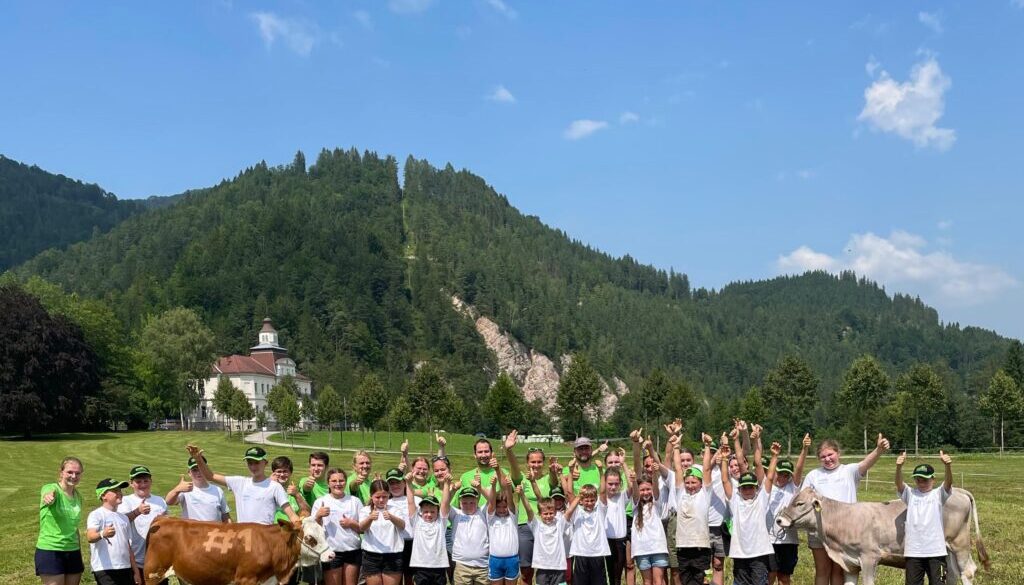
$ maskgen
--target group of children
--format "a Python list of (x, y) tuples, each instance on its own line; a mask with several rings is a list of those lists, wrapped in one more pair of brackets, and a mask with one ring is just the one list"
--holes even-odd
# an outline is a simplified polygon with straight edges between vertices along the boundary
[[(142, 582), (146, 537), (153, 519), (179, 504), (183, 518), (216, 522), (231, 521), (222, 485), (234, 492), (237, 521), (267, 524), (310, 514), (324, 527), (335, 558), (315, 572), (292, 578), (332, 585), (511, 585), (518, 580), (539, 585), (621, 585), (633, 585), (638, 570), (645, 585), (696, 585), (724, 583), (724, 557), (733, 559), (733, 582), (740, 585), (788, 584), (797, 562), (797, 534), (777, 528), (775, 518), (797, 494), (811, 437), (805, 435), (796, 464), (780, 457), (781, 445), (773, 442), (763, 458), (760, 427), (740, 421), (718, 441), (703, 433), (700, 464), (691, 450), (681, 446), (681, 421), (665, 425), (668, 436), (663, 460), (640, 428), (630, 434), (634, 467), (627, 469), (624, 449), (595, 448), (586, 437), (574, 442), (574, 457), (565, 467), (536, 447), (529, 450), (524, 471), (515, 453), (517, 434), (512, 430), (503, 443), (507, 469), (500, 466), (489, 441), (481, 438), (474, 447), (476, 466), (455, 479), (440, 435), (438, 455), (409, 461), (406, 443), (398, 466), (373, 475), (371, 455), (361, 451), (354, 456), (352, 471), (329, 466), (329, 455), (316, 451), (309, 456), (309, 476), (295, 484), (291, 460), (281, 456), (270, 462), (271, 476), (266, 476), (267, 452), (258, 446), (244, 452), (249, 476), (227, 476), (211, 471), (200, 447), (189, 445), (188, 474), (163, 498), (151, 494), (152, 473), (142, 465), (131, 468), (128, 482), (104, 479), (95, 487), (101, 506), (88, 515), (87, 527), (92, 569), (98, 585), (136, 585)], [(916, 467), (917, 488), (907, 489), (897, 471), (897, 490), (908, 506), (907, 537), (908, 583), (922, 583), (926, 573), (934, 585), (944, 576), (941, 507), (951, 491), (950, 457), (942, 453), (947, 475), (942, 491), (931, 493), (931, 466)], [(889, 446), (880, 434), (876, 449), (858, 464), (840, 465), (838, 444), (825, 440), (817, 450), (821, 467), (810, 472), (801, 484), (835, 500), (855, 501), (857, 482)], [(41, 501), (41, 532), (67, 530), (67, 515), (81, 469), (66, 475), (64, 461), (60, 483), (44, 486)], [(63, 557), (48, 557), (37, 543), (36, 564), (44, 585), (76, 585), (76, 581), (49, 579), (56, 573), (73, 573), (74, 563)], [(828, 585), (837, 573), (819, 541), (810, 535), (817, 585)], [(905, 454), (896, 459), (898, 471), (903, 465)]]

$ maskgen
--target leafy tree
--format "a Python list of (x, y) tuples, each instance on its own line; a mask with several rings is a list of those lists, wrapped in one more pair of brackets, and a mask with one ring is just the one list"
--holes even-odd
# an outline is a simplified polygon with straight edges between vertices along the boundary
[[(915, 455), (919, 454), (919, 441), (921, 424), (922, 420), (929, 424), (931, 418), (945, 411), (947, 400), (946, 390), (941, 379), (929, 365), (920, 363), (914, 365), (911, 369), (898, 377), (895, 385), (900, 407), (905, 423), (912, 422), (914, 430), (913, 434)], [(935, 428), (932, 424), (928, 428)]]
[(778, 365), (767, 373), (762, 388), (763, 398), (768, 407), (769, 417), (772, 427), (783, 429), (788, 452), (792, 453), (792, 440), (795, 434), (812, 430), (812, 420), (811, 416), (818, 401), (817, 392), (819, 381), (808, 365), (796, 356), (790, 355), (783, 358)]
[(0, 430), (21, 433), (28, 438), (34, 430), (71, 430), (81, 426), (83, 399), (100, 391), (100, 379), (97, 356), (83, 339), (81, 330), (65, 317), (49, 315), (38, 300), (15, 285), (0, 285), (0, 366)]
[(651, 420), (656, 421), (673, 414), (664, 410), (664, 403), (672, 388), (671, 382), (661, 368), (655, 368), (644, 380), (640, 389), (638, 402), (640, 419), (644, 428), (651, 428)]
[(390, 431), (406, 432), (412, 430), (415, 422), (415, 416), (408, 398), (406, 395), (401, 395), (391, 401), (391, 405), (385, 418), (386, 423)]
[(754, 422), (760, 422), (768, 420), (768, 410), (762, 395), (761, 389), (757, 386), (751, 386), (740, 403), (740, 408), (739, 412), (740, 416), (743, 420)]
[(343, 404), (337, 393), (331, 385), (326, 385), (319, 391), (316, 403), (316, 409), (315, 418), (318, 424), (328, 429), (328, 447), (332, 446), (331, 442), (333, 436), (332, 432), (334, 424), (340, 422), (344, 416), (343, 408)]
[(429, 431), (436, 415), (435, 409), (445, 396), (448, 383), (440, 369), (434, 363), (428, 362), (421, 365), (416, 371), (410, 383), (406, 397), (413, 414), (413, 421), (422, 421), (423, 429)]
[(1011, 341), (1010, 346), (1007, 352), (1004, 364), (1002, 369), (1013, 379), (1019, 388), (1024, 388), (1024, 346), (1021, 341), (1016, 339)]
[(258, 429), (263, 430), (267, 426), (268, 418), (265, 409), (257, 409), (255, 413), (255, 419)]
[(213, 334), (202, 322), (194, 311), (178, 306), (146, 321), (139, 336), (138, 352), (141, 377), (152, 393), (162, 396), (176, 404), (183, 428), (185, 428), (185, 413), (193, 411), (199, 402), (201, 385), (209, 376), (211, 365), (215, 360)]
[[(235, 388), (231, 395), (231, 399), (228, 412), (230, 413), (230, 416), (241, 424), (246, 421), (252, 420), (255, 414), (255, 410), (252, 404), (242, 390)], [(240, 433), (243, 439), (245, 435), (244, 431)]]
[(437, 424), (426, 430), (431, 431), (438, 427), (442, 427), (451, 432), (469, 432), (470, 430), (467, 420), (467, 415), (466, 408), (462, 399), (457, 396), (453, 389), (447, 388), (442, 398), (435, 408), (433, 421)]
[(518, 429), (523, 433), (526, 423), (527, 403), (522, 393), (510, 376), (502, 372), (488, 391), (483, 404), (483, 411), (485, 426), (481, 431), (490, 436), (498, 436), (512, 429)]
[(863, 432), (865, 439), (865, 449), (867, 449), (868, 428), (877, 428), (878, 417), (890, 393), (891, 383), (888, 376), (877, 361), (871, 355), (864, 355), (853, 362), (844, 376), (842, 385), (836, 397), (838, 403), (844, 412), (849, 425)]
[(1003, 453), (1005, 446), (1005, 435), (1004, 422), (1006, 418), (1020, 416), (1024, 408), (1024, 396), (1021, 389), (1011, 376), (1002, 370), (998, 370), (992, 378), (986, 390), (980, 397), (980, 406), (999, 421), (999, 441), (1000, 453)]
[(691, 386), (684, 381), (675, 381), (670, 386), (669, 390), (662, 403), (662, 413), (668, 418), (673, 418), (678, 417), (686, 421), (691, 421), (694, 417), (698, 408), (698, 400)]
[(370, 373), (366, 375), (354, 390), (349, 401), (355, 419), (363, 429), (375, 429), (378, 422), (385, 415), (387, 406), (386, 392), (383, 385), (375, 374)]
[(570, 438), (574, 435), (581, 436), (586, 434), (591, 425), (587, 415), (588, 409), (594, 409), (599, 406), (602, 392), (601, 381), (596, 371), (592, 368), (586, 355), (579, 353), (573, 355), (572, 362), (567, 371), (560, 381), (556, 402), (560, 420), (560, 426), (563, 437)]
[[(220, 376), (212, 400), (212, 407), (219, 413), (223, 419), (229, 418), (232, 411), (232, 403), (236, 389), (227, 376)], [(226, 424), (230, 435), (231, 433), (232, 425)]]

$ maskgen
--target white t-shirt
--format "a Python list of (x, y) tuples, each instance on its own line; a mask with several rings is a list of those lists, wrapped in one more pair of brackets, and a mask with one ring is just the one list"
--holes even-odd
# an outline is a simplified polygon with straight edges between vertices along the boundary
[[(377, 517), (363, 534), (362, 550), (375, 553), (398, 553), (404, 550), (404, 541), (398, 528), (392, 521), (384, 517), (383, 513), (378, 513)], [(359, 520), (361, 521), (369, 516), (372, 510), (369, 506), (363, 506), (360, 510)]]
[(180, 493), (178, 497), (178, 501), (181, 507), (181, 517), (185, 519), (221, 522), (224, 514), (228, 514), (230, 510), (224, 491), (217, 485), (210, 484), (203, 488), (193, 486), (192, 491)]
[(565, 570), (567, 553), (565, 538), (570, 529), (562, 513), (556, 513), (554, 522), (546, 525), (538, 516), (529, 524), (534, 537), (533, 557), (531, 565), (534, 569), (555, 570)]
[(251, 477), (237, 476), (226, 476), (225, 481), (229, 489), (234, 493), (237, 512), (237, 522), (242, 523), (249, 522), (267, 525), (274, 524), (276, 511), (289, 502), (287, 494), (282, 486), (268, 477), (259, 482), (254, 482)]
[(676, 548), (710, 548), (710, 543), (708, 527), (709, 523), (710, 504), (712, 492), (711, 486), (702, 486), (695, 494), (690, 495), (683, 486), (677, 489), (675, 500), (675, 508), (677, 516), (676, 533)]
[(768, 511), (766, 515), (766, 525), (772, 544), (799, 544), (797, 532), (793, 526), (786, 529), (779, 527), (776, 520), (781, 512), (787, 508), (798, 492), (797, 487), (792, 481), (782, 487), (773, 485), (769, 500)]
[(925, 493), (905, 485), (900, 498), (907, 504), (904, 557), (922, 558), (946, 556), (947, 552), (942, 519), (943, 507), (951, 494), (940, 485)]
[(708, 525), (711, 527), (721, 526), (725, 517), (728, 513), (728, 506), (722, 482), (720, 467), (717, 466), (712, 468), (712, 491), (710, 494), (710, 504), (708, 516)]
[(418, 513), (412, 517), (408, 526), (414, 535), (409, 566), (416, 568), (448, 568), (449, 564), (446, 546), (446, 521), (439, 517), (432, 522), (425, 521)]
[(362, 504), (358, 498), (347, 494), (340, 498), (336, 498), (330, 494), (326, 494), (315, 500), (311, 508), (310, 515), (315, 518), (319, 510), (323, 508), (329, 508), (330, 514), (321, 520), (327, 536), (327, 541), (332, 551), (341, 552), (359, 550), (361, 545), (359, 531), (342, 527), (340, 523), (342, 518), (347, 517), (355, 521), (359, 521)]
[(617, 495), (607, 495), (606, 528), (606, 536), (610, 539), (618, 539), (625, 538), (627, 534), (626, 504), (629, 499), (627, 494), (620, 491)]
[[(413, 536), (409, 525), (407, 496), (392, 496), (389, 500), (387, 506), (389, 511), (393, 514), (400, 516), (406, 523), (406, 528), (400, 531), (403, 540), (412, 540)], [(421, 498), (413, 496), (417, 507)]]
[(473, 514), (467, 515), (458, 508), (451, 508), (449, 515), (453, 531), (452, 561), (471, 567), (482, 568), (488, 566), (489, 549), (488, 528), (486, 512), (482, 507)]
[(96, 530), (100, 532), (108, 525), (113, 525), (116, 534), (109, 539), (102, 538), (98, 541), (90, 544), (90, 565), (92, 572), (131, 568), (130, 522), (124, 514), (101, 507), (91, 511), (87, 518), (87, 528)]
[(671, 502), (674, 498), (675, 482), (675, 474), (673, 470), (666, 468), (665, 471), (665, 475), (659, 474), (659, 493), (667, 496), (666, 502), (667, 501)]
[[(131, 547), (136, 561), (140, 566), (144, 563), (146, 546), (146, 539), (153, 521), (158, 517), (167, 513), (168, 507), (165, 500), (159, 496), (152, 495), (146, 498), (146, 502), (151, 506), (148, 514), (138, 516), (131, 521), (130, 536)], [(142, 499), (133, 493), (123, 497), (122, 502), (118, 507), (118, 512), (125, 514), (141, 506)]]
[[(634, 504), (633, 527), (631, 537), (631, 548), (633, 557), (655, 554), (667, 554), (668, 550), (665, 530), (665, 526), (661, 521), (667, 516), (668, 509), (663, 500), (659, 498), (648, 504)], [(638, 524), (642, 510), (643, 522), (642, 529)]]
[(730, 511), (733, 520), (732, 529), (732, 536), (728, 553), (729, 558), (753, 558), (773, 554), (774, 550), (769, 540), (768, 532), (765, 523), (768, 505), (768, 495), (763, 488), (759, 487), (754, 498), (750, 500), (744, 500), (737, 489), (733, 493), (730, 503)]
[(859, 470), (859, 464), (853, 463), (838, 466), (830, 471), (820, 467), (809, 472), (803, 481), (802, 488), (812, 487), (819, 495), (846, 503), (857, 503), (857, 485), (862, 476)]
[(575, 509), (571, 519), (572, 535), (570, 551), (570, 556), (593, 557), (602, 557), (611, 555), (606, 534), (606, 506), (598, 499), (593, 510), (588, 512), (579, 504)]
[(515, 556), (519, 551), (517, 516), (511, 513), (505, 516), (487, 514), (489, 547), (490, 556), (501, 558)]

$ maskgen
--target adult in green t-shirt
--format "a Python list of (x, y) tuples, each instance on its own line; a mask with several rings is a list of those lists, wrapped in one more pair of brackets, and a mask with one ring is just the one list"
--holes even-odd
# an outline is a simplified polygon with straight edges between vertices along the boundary
[[(598, 461), (593, 458), (593, 450), (591, 440), (586, 437), (579, 437), (574, 443), (574, 455), (575, 463), (563, 468), (563, 474), (573, 478), (573, 492), (578, 495), (581, 487), (585, 485), (592, 485), (596, 488), (600, 488), (602, 471)], [(598, 453), (602, 452), (607, 449), (607, 442), (599, 446)]]
[(327, 494), (329, 490), (327, 485), (326, 470), (329, 464), (329, 457), (327, 453), (320, 451), (316, 451), (309, 454), (309, 476), (300, 483), (299, 488), (302, 496), (310, 507), (317, 498)]
[[(521, 470), (514, 449), (519, 435), (514, 428), (506, 437), (503, 445), (511, 473), (510, 477), (514, 485), (522, 485), (524, 495), (535, 514), (539, 514), (538, 500), (549, 497), (551, 487), (557, 484), (558, 479), (553, 465), (550, 472), (545, 470), (545, 454), (540, 447), (529, 447), (527, 455), (527, 472), (525, 477)], [(534, 542), (533, 533), (529, 526), (526, 506), (517, 506), (518, 520), (519, 555), (520, 569), (524, 583), (531, 583), (533, 578), (532, 562)]]
[(370, 484), (372, 480), (370, 476), (372, 469), (372, 460), (368, 452), (364, 450), (359, 450), (353, 457), (353, 472), (348, 475), (347, 486), (348, 492), (352, 495), (359, 498), (364, 505), (369, 505), (370, 499)]
[[(479, 480), (481, 486), (491, 486), (492, 477), (496, 476), (497, 470), (497, 461), (493, 454), (493, 450), (490, 442), (484, 438), (479, 438), (474, 445), (474, 456), (477, 463), (476, 467), (463, 473), (460, 478), (460, 485), (462, 489), (471, 486), (475, 480)], [(485, 506), (487, 502), (486, 498), (482, 494), (479, 499), (478, 506)], [(505, 475), (509, 474), (508, 470), (502, 469), (502, 471)]]
[(39, 515), (40, 528), (35, 550), (35, 571), (45, 585), (78, 585), (84, 570), (78, 527), (81, 518), (82, 500), (76, 488), (80, 481), (83, 470), (82, 462), (74, 457), (65, 457), (61, 462), (58, 481), (43, 486), (40, 492)]

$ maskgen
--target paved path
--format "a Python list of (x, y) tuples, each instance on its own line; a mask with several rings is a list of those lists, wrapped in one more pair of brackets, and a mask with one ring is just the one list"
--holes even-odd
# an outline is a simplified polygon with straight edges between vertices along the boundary
[[(374, 453), (393, 454), (400, 454), (400, 451), (394, 450), (374, 449), (366, 447), (352, 448), (331, 447), (302, 444), (296, 444), (271, 440), (272, 436), (279, 434), (277, 431), (259, 431), (245, 436), (245, 442), (271, 446), (285, 447), (299, 449), (319, 450), (328, 451), (344, 451), (353, 452), (364, 449)], [(412, 456), (420, 453), (409, 452)]]

